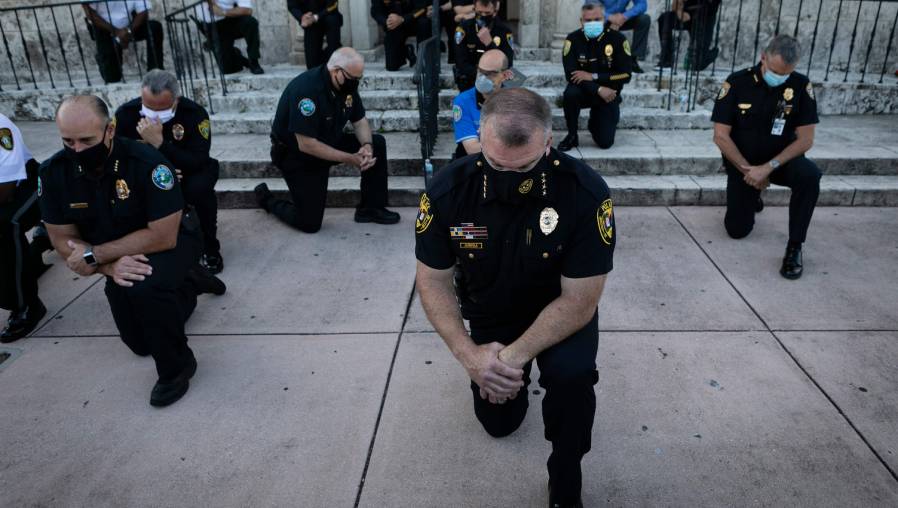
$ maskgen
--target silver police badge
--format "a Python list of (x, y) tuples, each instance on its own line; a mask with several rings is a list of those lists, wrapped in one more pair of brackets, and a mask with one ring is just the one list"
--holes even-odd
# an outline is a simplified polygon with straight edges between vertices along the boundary
[(559, 219), (559, 215), (555, 209), (548, 207), (543, 209), (540, 215), (539, 224), (541, 232), (545, 235), (549, 235), (556, 229)]

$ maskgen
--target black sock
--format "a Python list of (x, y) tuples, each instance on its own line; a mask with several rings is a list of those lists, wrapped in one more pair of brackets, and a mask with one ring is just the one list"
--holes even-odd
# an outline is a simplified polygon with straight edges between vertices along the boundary
[(802, 246), (802, 242), (792, 241), (794, 240), (789, 240), (787, 244), (787, 248), (790, 249), (794, 248), (800, 250)]

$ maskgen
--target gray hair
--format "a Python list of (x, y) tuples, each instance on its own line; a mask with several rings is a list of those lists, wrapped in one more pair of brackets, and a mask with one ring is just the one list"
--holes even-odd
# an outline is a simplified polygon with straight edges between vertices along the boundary
[(54, 116), (54, 118), (58, 117), (60, 110), (65, 106), (71, 104), (84, 104), (100, 118), (104, 122), (108, 123), (110, 120), (110, 114), (109, 109), (105, 102), (99, 97), (95, 95), (72, 95), (64, 98), (57, 107)]
[(513, 88), (509, 89), (501, 89), (491, 95), (483, 105), (481, 113), (481, 121), (482, 125), (490, 124), (492, 131), (503, 145), (513, 148), (523, 146), (529, 143), (534, 132), (542, 131), (546, 139), (551, 132), (552, 124), (551, 108), (546, 100), (534, 92), (524, 88)]
[(339, 68), (344, 69), (348, 66), (354, 63), (365, 63), (363, 58), (355, 49), (348, 47), (342, 47), (333, 52), (327, 63), (327, 70), (333, 70)]
[(180, 87), (176, 76), (173, 72), (158, 69), (154, 69), (146, 73), (140, 87), (147, 88), (151, 94), (158, 95), (168, 90), (176, 99), (180, 94)]
[(795, 65), (799, 61), (801, 52), (801, 45), (797, 39), (789, 35), (783, 34), (779, 34), (772, 38), (767, 45), (765, 49), (765, 53), (771, 56), (778, 54), (786, 65)]

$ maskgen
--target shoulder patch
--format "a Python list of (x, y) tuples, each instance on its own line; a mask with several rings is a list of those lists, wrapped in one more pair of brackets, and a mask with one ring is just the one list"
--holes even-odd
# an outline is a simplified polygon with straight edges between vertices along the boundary
[(597, 224), (601, 239), (607, 245), (611, 245), (614, 235), (614, 221), (612, 200), (609, 198), (602, 202), (596, 213)]
[(14, 141), (12, 131), (8, 128), (2, 128), (0, 131), (0, 145), (3, 149), (8, 151), (12, 151), (14, 147)]
[(209, 140), (211, 133), (211, 127), (209, 119), (204, 119), (198, 126), (198, 130), (201, 135), (205, 140)]
[(454, 105), (453, 108), (453, 118), (454, 122), (458, 122), (461, 120), (463, 111), (461, 106), (459, 105)]
[(311, 116), (316, 112), (316, 106), (313, 100), (308, 98), (304, 98), (300, 101), (299, 106), (300, 112), (305, 116)]
[(456, 45), (460, 45), (465, 37), (465, 33), (464, 29), (460, 26), (456, 29), (454, 37)]
[(416, 233), (419, 234), (426, 232), (433, 220), (433, 213), (432, 213), (430, 200), (425, 192), (421, 197), (419, 205), (419, 212), (416, 218)]
[(811, 99), (812, 100), (816, 101), (815, 94), (813, 88), (812, 83), (809, 81), (806, 86), (806, 92)]
[(626, 38), (624, 38), (623, 45), (623, 49), (624, 51), (627, 56), (631, 56), (631, 50), (629, 40)]
[(159, 164), (152, 172), (152, 180), (155, 186), (162, 190), (167, 191), (171, 190), (174, 186), (174, 178), (170, 169), (167, 166)]
[(513, 34), (509, 32), (509, 33), (506, 34), (506, 39), (507, 41), (509, 46), (514, 46), (514, 43)]
[(729, 91), (731, 86), (729, 82), (728, 81), (724, 81), (719, 91), (717, 98), (717, 100), (721, 100), (726, 97)]
[(566, 39), (564, 43), (563, 52), (563, 56), (567, 56), (570, 52), (572, 44), (570, 40)]

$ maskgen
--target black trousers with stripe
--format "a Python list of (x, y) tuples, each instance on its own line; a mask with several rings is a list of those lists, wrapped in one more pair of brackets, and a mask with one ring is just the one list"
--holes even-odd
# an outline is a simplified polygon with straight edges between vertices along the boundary
[(40, 222), (40, 213), (36, 188), (36, 172), (38, 165), (36, 161), (32, 160), (27, 164), (29, 179), (17, 186), (12, 202), (0, 205), (0, 308), (13, 311), (22, 309), (36, 302), (38, 298), (38, 271), (37, 260), (29, 255), (29, 245), (25, 233)]

